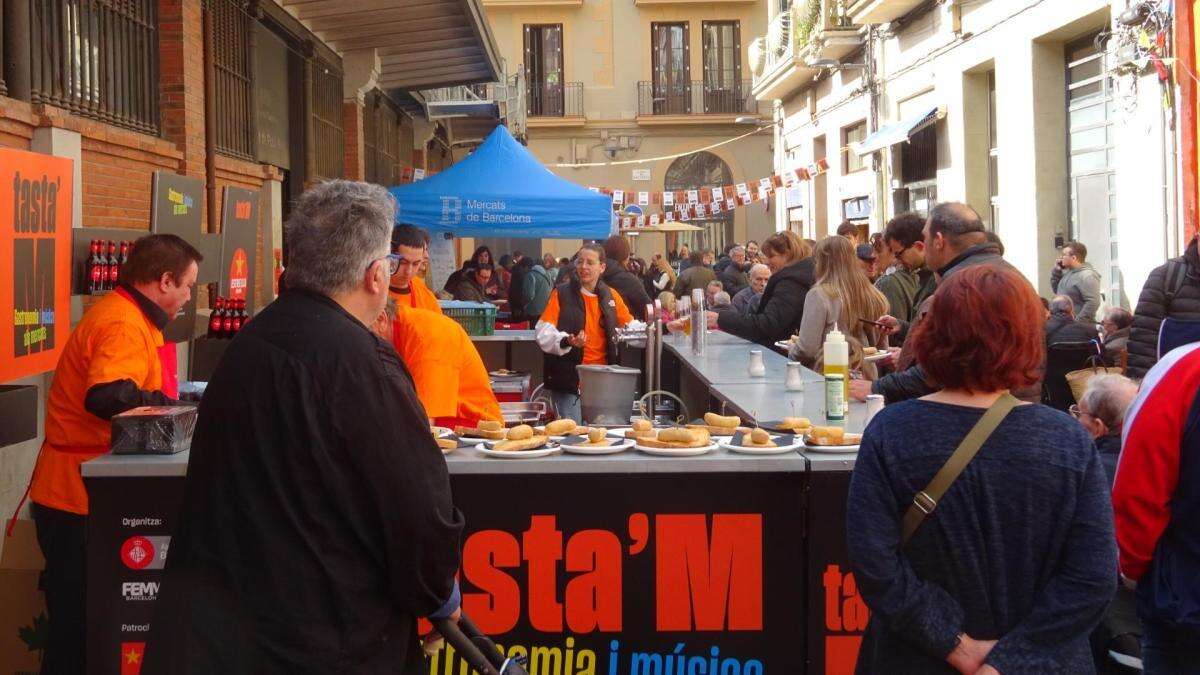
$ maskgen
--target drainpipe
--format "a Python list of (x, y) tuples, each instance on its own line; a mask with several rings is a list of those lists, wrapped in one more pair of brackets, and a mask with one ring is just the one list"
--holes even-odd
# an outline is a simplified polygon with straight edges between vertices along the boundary
[[(883, 57), (883, 48), (877, 49), (876, 40), (881, 38), (876, 26), (872, 24), (867, 27), (865, 58), (864, 83), (867, 88), (869, 103), (868, 135), (878, 131), (880, 124), (880, 84), (877, 80), (876, 53), (881, 61)], [(888, 163), (884, 155), (891, 150), (885, 149), (872, 154), (877, 165), (874, 172), (876, 197), (873, 210), (881, 232), (885, 228), (887, 220), (888, 183), (886, 175)]]
[(215, 171), (215, 139), (216, 131), (214, 33), (213, 10), (211, 2), (206, 2), (203, 11), (203, 49), (205, 100), (205, 161), (206, 183), (207, 223), (206, 232), (211, 233), (217, 232), (217, 201)]

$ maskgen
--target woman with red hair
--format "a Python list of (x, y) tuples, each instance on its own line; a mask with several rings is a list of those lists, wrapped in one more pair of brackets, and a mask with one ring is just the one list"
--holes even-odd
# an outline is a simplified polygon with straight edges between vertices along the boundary
[[(934, 295), (930, 312), (910, 336), (918, 361), (942, 391), (886, 407), (867, 426), (851, 482), (847, 508), (847, 546), (858, 587), (871, 613), (858, 658), (858, 673), (956, 673), (1094, 672), (1088, 639), (1116, 590), (1116, 554), (1111, 506), (1104, 472), (1091, 438), (1070, 416), (1041, 405), (1020, 403), (1007, 392), (1037, 381), (1044, 354), (1044, 311), (1032, 286), (1012, 268), (981, 264), (950, 276)], [(956, 479), (940, 480), (952, 456), (966, 463)], [(968, 436), (983, 440), (974, 455), (957, 451)]]

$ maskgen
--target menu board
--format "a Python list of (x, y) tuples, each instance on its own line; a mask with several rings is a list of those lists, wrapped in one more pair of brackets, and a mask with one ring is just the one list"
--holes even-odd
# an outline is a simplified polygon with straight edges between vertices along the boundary
[(73, 163), (70, 159), (11, 149), (0, 149), (0, 213), (7, 222), (0, 230), (0, 316), (12, 317), (11, 329), (0, 330), (0, 383), (54, 369), (70, 329), (70, 305)]
[(220, 276), (220, 296), (246, 301), (246, 307), (252, 311), (255, 307), (255, 284), (258, 267), (257, 252), (260, 208), (259, 192), (240, 188), (226, 186), (224, 190), (221, 226), (223, 255)]

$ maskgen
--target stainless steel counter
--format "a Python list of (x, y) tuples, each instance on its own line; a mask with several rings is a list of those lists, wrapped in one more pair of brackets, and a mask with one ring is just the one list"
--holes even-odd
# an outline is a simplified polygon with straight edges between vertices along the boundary
[(470, 336), (471, 342), (534, 342), (536, 330), (496, 330), (493, 335)]
[(190, 450), (170, 455), (103, 455), (80, 465), (83, 477), (181, 477), (186, 476)]

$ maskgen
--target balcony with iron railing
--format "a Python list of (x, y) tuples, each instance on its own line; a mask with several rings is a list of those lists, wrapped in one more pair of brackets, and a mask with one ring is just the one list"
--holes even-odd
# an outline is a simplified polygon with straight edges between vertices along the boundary
[(846, 10), (846, 0), (804, 0), (779, 13), (769, 21), (767, 33), (753, 41), (750, 47), (750, 60), (754, 74), (753, 93), (760, 100), (782, 99), (810, 81), (822, 68), (810, 64), (827, 59), (837, 61), (862, 46), (863, 42), (859, 27), (852, 22)]
[(696, 81), (668, 83), (644, 81), (638, 82), (638, 121), (643, 124), (690, 123), (712, 122), (716, 115), (730, 118), (759, 114), (758, 103), (751, 93), (751, 82), (747, 80), (718, 84)]
[(847, 13), (853, 24), (862, 25), (886, 23), (902, 17), (921, 5), (924, 0), (847, 0)]
[(526, 110), (529, 127), (551, 127), (580, 126), (585, 123), (584, 106), (584, 92), (582, 82), (549, 83), (529, 81), (526, 90)]

